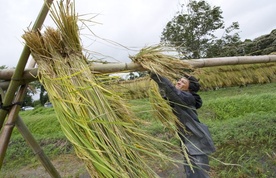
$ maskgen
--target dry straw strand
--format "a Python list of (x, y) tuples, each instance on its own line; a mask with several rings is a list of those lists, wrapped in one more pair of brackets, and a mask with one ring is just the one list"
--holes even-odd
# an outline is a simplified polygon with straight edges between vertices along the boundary
[(178, 77), (182, 76), (193, 69), (192, 68), (191, 66), (185, 62), (180, 60), (172, 55), (166, 54), (164, 53), (168, 51), (163, 47), (159, 45), (155, 46), (152, 46), (141, 49), (139, 53), (134, 56), (130, 56), (130, 58), (134, 63), (138, 63), (144, 68), (149, 71), (165, 77), (171, 79), (180, 78)]

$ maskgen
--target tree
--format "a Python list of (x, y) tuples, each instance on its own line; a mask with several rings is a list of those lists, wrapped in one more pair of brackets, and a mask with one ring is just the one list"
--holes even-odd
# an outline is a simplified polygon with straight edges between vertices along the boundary
[(25, 96), (23, 101), (22, 106), (34, 106), (33, 104), (33, 100), (32, 96), (36, 93), (36, 91), (35, 87), (34, 82), (30, 82), (32, 83), (29, 83), (27, 89), (25, 93)]
[(32, 81), (32, 85), (35, 89), (35, 90), (40, 92), (39, 95), (39, 102), (42, 106), (48, 101), (49, 101), (48, 95), (47, 92), (42, 84), (38, 81), (34, 81), (33, 83)]
[(39, 82), (40, 86), (39, 87), (40, 91), (39, 98), (40, 104), (43, 106), (48, 100), (49, 102), (48, 94), (43, 85)]
[(241, 52), (238, 46), (242, 43), (238, 32), (235, 32), (235, 30), (239, 29), (239, 25), (238, 22), (233, 22), (232, 25), (227, 28), (226, 28), (224, 33), (220, 39), (216, 39), (212, 42), (210, 44), (206, 49), (206, 56), (203, 57), (206, 57), (211, 58), (215, 57), (219, 57), (236, 56), (241, 55)]
[(3, 66), (0, 66), (0, 69), (5, 69), (9, 68), (5, 65), (1, 65)]
[(161, 41), (168, 45), (175, 47), (181, 56), (186, 59), (193, 58), (202, 58), (202, 57), (218, 55), (220, 51), (223, 47), (238, 41), (240, 40), (238, 33), (231, 35), (232, 31), (239, 29), (239, 25), (238, 22), (234, 22), (231, 26), (225, 29), (225, 32), (221, 39), (218, 39), (214, 34), (217, 30), (225, 28), (221, 10), (220, 7), (211, 7), (206, 1), (202, 0), (197, 2), (193, 0), (188, 3), (185, 11), (185, 7), (186, 6), (182, 5), (182, 10), (176, 14), (176, 15), (172, 20), (168, 22), (162, 33)]
[(29, 90), (27, 90), (25, 94), (25, 96), (23, 101), (22, 106), (33, 106), (33, 101), (32, 97), (33, 93)]

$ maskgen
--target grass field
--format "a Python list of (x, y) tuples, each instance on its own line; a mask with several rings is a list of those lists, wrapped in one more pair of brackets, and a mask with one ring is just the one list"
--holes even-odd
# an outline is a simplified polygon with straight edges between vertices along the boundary
[[(275, 177), (276, 173), (276, 82), (271, 84), (254, 85), (250, 85), (246, 87), (240, 87), (222, 88), (217, 90), (200, 92), (204, 103), (202, 108), (198, 110), (199, 117), (202, 122), (208, 125), (213, 137), (217, 150), (210, 159), (213, 177), (232, 178), (236, 177), (243, 178), (251, 177), (268, 178)], [(71, 158), (74, 153), (72, 146), (66, 139), (61, 130), (55, 115), (53, 108), (48, 108), (38, 107), (31, 111), (21, 111), (20, 115), (43, 149), (46, 154), (54, 161), (59, 160), (62, 164), (62, 160)], [(35, 155), (15, 128), (6, 154), (3, 166), (1, 170), (0, 177), (20, 177), (20, 171), (34, 169), (40, 164), (36, 159)], [(176, 144), (178, 144), (177, 140), (168, 135), (163, 126), (158, 122), (152, 119), (150, 111), (149, 103), (147, 99), (129, 100), (133, 110), (142, 119), (148, 123), (146, 130), (152, 134), (162, 138), (167, 139)], [(82, 167), (75, 165), (71, 169), (79, 169), (69, 175), (71, 173), (63, 174), (71, 177), (76, 177), (86, 170)], [(29, 177), (36, 177), (30, 173)], [(82, 164), (76, 161), (75, 164)]]

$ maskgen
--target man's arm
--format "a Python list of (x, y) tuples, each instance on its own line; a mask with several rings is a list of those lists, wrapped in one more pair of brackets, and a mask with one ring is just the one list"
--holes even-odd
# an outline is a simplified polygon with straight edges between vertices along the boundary
[(181, 105), (192, 106), (194, 105), (194, 101), (192, 95), (188, 92), (182, 92), (182, 91), (175, 88), (175, 87), (168, 79), (156, 74), (152, 73), (151, 72), (151, 77), (158, 85), (160, 89), (164, 90), (167, 98), (172, 102), (177, 103)]

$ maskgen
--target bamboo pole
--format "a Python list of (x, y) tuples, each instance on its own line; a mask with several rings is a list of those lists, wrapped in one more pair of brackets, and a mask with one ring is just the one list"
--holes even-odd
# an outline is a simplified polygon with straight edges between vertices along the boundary
[[(15, 70), (11, 78), (10, 77), (11, 81), (7, 90), (5, 97), (3, 101), (3, 105), (6, 106), (11, 104), (15, 94), (21, 84), (22, 75), (30, 54), (30, 50), (28, 46), (26, 45), (25, 45), (22, 52)], [(41, 10), (36, 20), (32, 29), (35, 30), (40, 29), (48, 13), (50, 5), (52, 4), (53, 0), (48, 0), (46, 1), (45, 1)], [(0, 129), (2, 128), (5, 118), (8, 112), (8, 111), (1, 109), (0, 112)]]
[(276, 55), (262, 55), (260, 56), (242, 56), (230, 57), (212, 58), (207, 58), (192, 60), (183, 60), (188, 63), (193, 67), (196, 68), (213, 67), (217, 66), (234, 65), (250, 64), (261, 63), (265, 63), (276, 62)]
[(27, 127), (19, 116), (18, 117), (15, 124), (18, 130), (29, 145), (47, 171), (52, 177), (57, 178), (61, 177), (53, 165), (45, 154), (44, 152), (36, 141), (35, 139), (29, 131)]
[[(110, 63), (106, 64), (98, 63), (92, 63), (90, 66), (91, 72), (96, 73), (109, 73), (125, 71), (140, 71), (144, 70), (140, 64), (132, 63)], [(24, 71), (22, 76), (21, 81), (28, 80), (29, 82), (37, 79), (37, 68), (29, 68)], [(4, 70), (0, 70), (0, 80), (11, 80), (12, 76), (15, 72), (15, 70), (13, 69), (2, 69)]]
[[(27, 142), (42, 164), (50, 175), (55, 178), (60, 177), (61, 177), (58, 172), (45, 154), (44, 152), (34, 138), (22, 120), (18, 115), (20, 108), (21, 107), (13, 107), (3, 128), (0, 137), (1, 142), (0, 147), (0, 169), (1, 169), (3, 162), (4, 158), (8, 145), (14, 126), (17, 126), (18, 131), (20, 132), (23, 137)], [(22, 85), (19, 90), (18, 94), (16, 95), (15, 102), (22, 101), (24, 97), (25, 91), (26, 93), (27, 87), (24, 85)]]
[[(10, 110), (9, 116), (4, 126), (1, 131), (0, 140), (1, 140), (0, 149), (0, 169), (1, 169), (4, 158), (8, 145), (13, 129), (15, 125), (15, 122), (19, 112), (20, 108), (21, 107), (12, 107), (11, 112)], [(26, 87), (23, 85), (22, 85), (19, 90), (15, 98), (15, 100), (16, 102), (21, 101), (23, 100), (25, 92), (26, 92)]]
[[(35, 68), (27, 68), (29, 69), (25, 69), (22, 75), (22, 77), (20, 77), (20, 80), (31, 79), (32, 77), (35, 81), (35, 77), (37, 74), (37, 69)], [(0, 80), (11, 80), (11, 79), (15, 72), (15, 69), (3, 69), (1, 70), (0, 71)]]
[[(4, 158), (8, 145), (13, 129), (16, 124), (17, 128), (23, 137), (27, 142), (40, 161), (47, 171), (51, 176), (57, 178), (57, 177), (61, 177), (46, 155), (45, 155), (43, 151), (30, 132), (22, 120), (18, 115), (18, 113), (20, 109), (20, 107), (13, 107), (3, 128), (0, 137), (1, 142), (0, 147), (0, 169), (1, 169), (3, 162)], [(26, 86), (22, 85), (18, 93), (18, 95), (16, 95), (15, 102), (21, 101), (24, 97), (24, 93), (26, 92), (27, 88)]]
[[(213, 67), (217, 66), (234, 65), (252, 64), (259, 63), (265, 63), (276, 62), (276, 55), (264, 55), (260, 56), (242, 56), (232, 57), (210, 58), (197, 59), (189, 60), (181, 60), (191, 65), (192, 67), (196, 68)], [(112, 73), (130, 71), (142, 71), (144, 70), (140, 64), (129, 62), (131, 63), (109, 63), (105, 64), (99, 63), (94, 63), (90, 64), (90, 66), (91, 72), (96, 73)], [(37, 68), (30, 68), (25, 70), (21, 79), (23, 80), (27, 80), (28, 82), (36, 80), (37, 72)], [(12, 76), (13, 73), (15, 72), (14, 69), (3, 69), (5, 70), (0, 70), (0, 79), (5, 80), (10, 80)]]
[[(4, 129), (1, 129), (8, 111), (2, 109), (0, 112), (0, 125), (1, 133), (0, 138), (1, 142), (0, 147), (0, 169), (1, 169), (4, 158), (13, 129), (17, 119), (18, 119), (17, 124), (18, 128), (22, 135), (27, 141), (36, 154), (43, 165), (52, 177), (60, 177), (57, 171), (39, 146), (34, 139), (31, 134), (25, 126), (23, 122), (19, 117), (18, 114), (20, 107), (16, 105), (12, 106), (12, 107)], [(25, 45), (14, 73), (12, 74), (11, 81), (4, 99), (3, 105), (5, 106), (10, 105), (14, 97), (17, 88), (21, 85), (21, 86), (15, 98), (15, 102), (23, 100), (26, 89), (27, 91), (27, 86), (21, 84), (25, 82), (23, 82), (18, 78), (23, 76), (22, 75), (30, 54), (30, 49)], [(49, 10), (50, 5), (52, 4), (53, 0), (45, 1), (33, 27), (33, 31), (34, 30), (40, 29), (46, 17)], [(28, 67), (34, 67), (36, 62), (31, 60)]]

